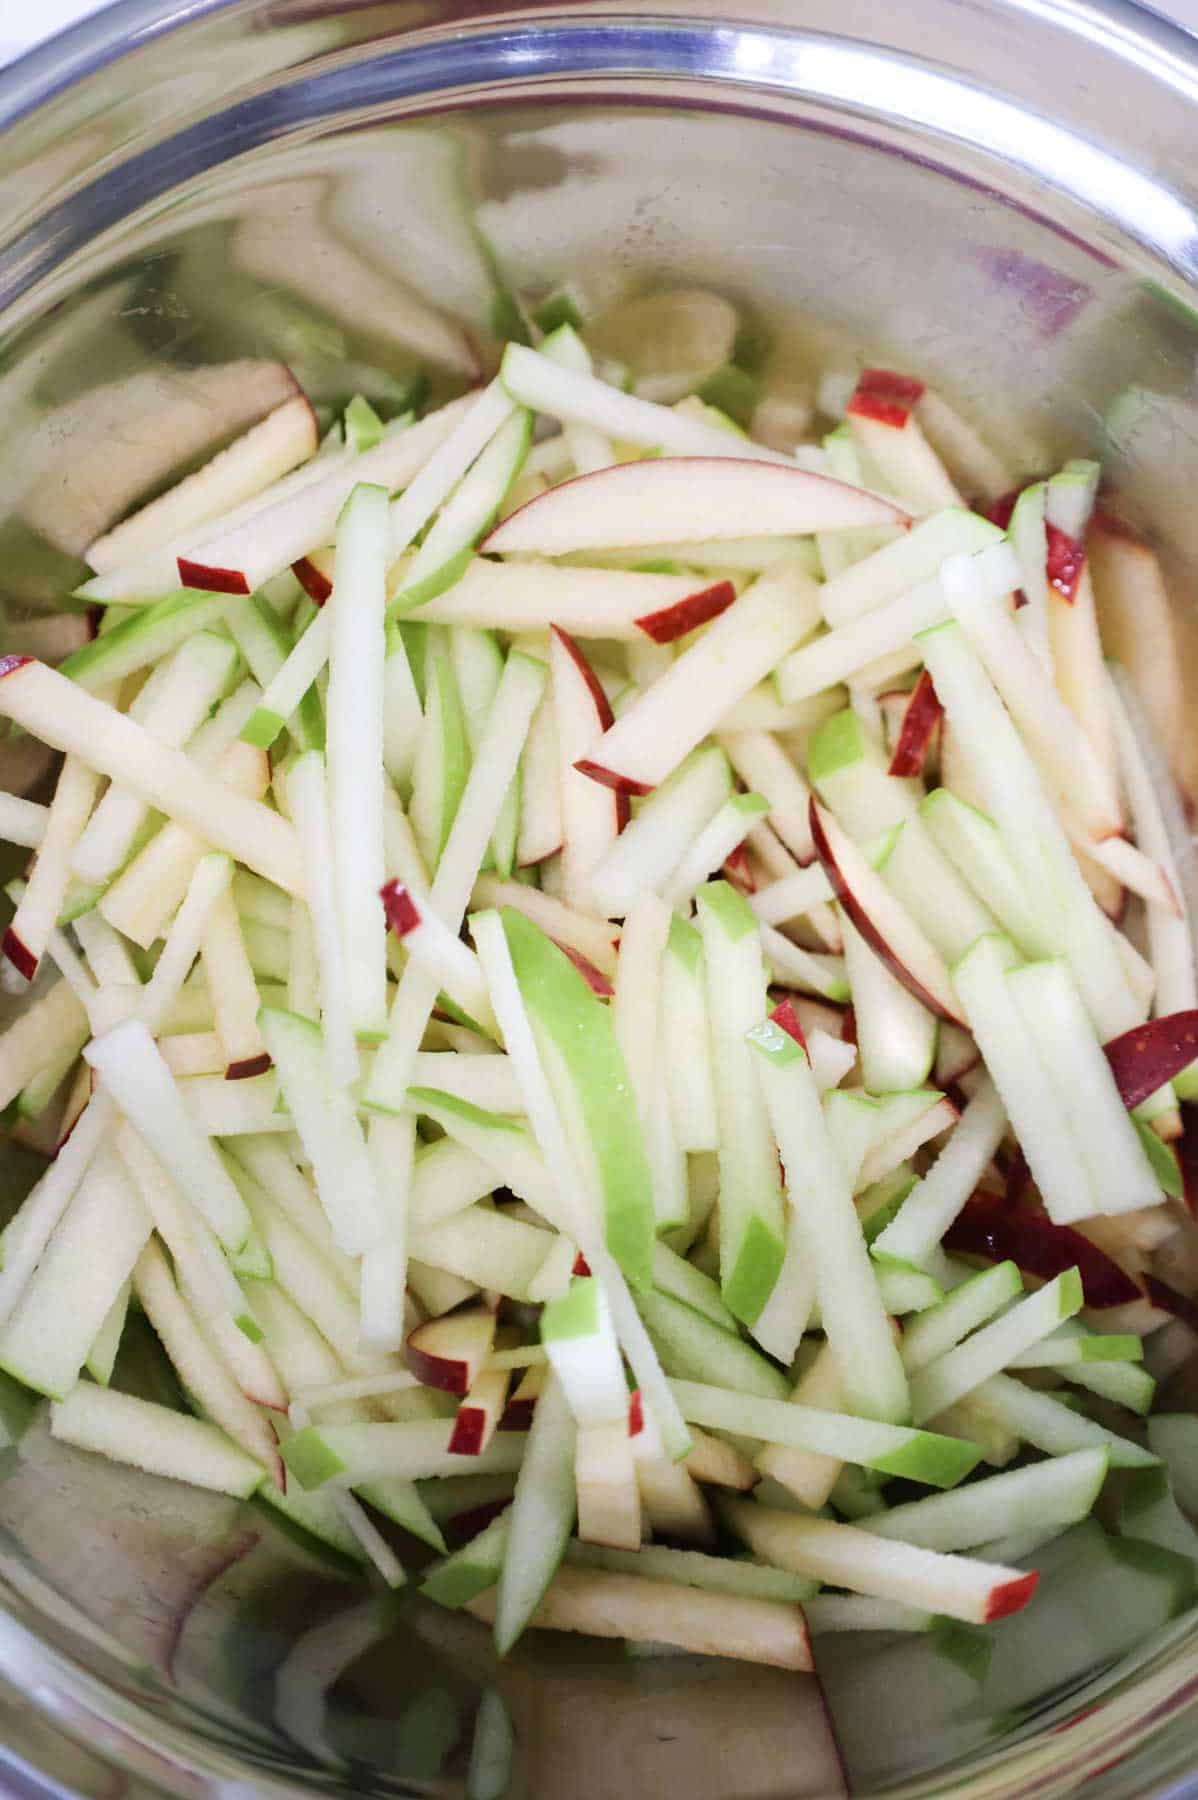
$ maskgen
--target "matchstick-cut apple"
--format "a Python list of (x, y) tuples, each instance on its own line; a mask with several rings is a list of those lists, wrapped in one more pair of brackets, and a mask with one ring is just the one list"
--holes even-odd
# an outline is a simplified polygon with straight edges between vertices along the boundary
[(922, 1005), (948, 1023), (961, 1027), (966, 1026), (944, 961), (870, 866), (867, 859), (837, 823), (813, 798), (810, 810), (812, 835), (817, 854), (836, 894), (856, 929), (887, 967)]
[(666, 457), (618, 465), (562, 483), (533, 499), (494, 529), (481, 547), (488, 554), (515, 552), (559, 555), (578, 550), (620, 548), (664, 542), (737, 538), (753, 535), (804, 535), (813, 532), (907, 525), (909, 515), (896, 502), (800, 468), (731, 457), (690, 458)]
[(1010, 1260), (1024, 1271), (1046, 1281), (1074, 1266), (1080, 1271), (1086, 1306), (1097, 1309), (1130, 1304), (1143, 1298), (1139, 1284), (1104, 1250), (1070, 1226), (1059, 1226), (1036, 1214), (1008, 1210), (1004, 1203), (979, 1197), (969, 1201), (954, 1223), (950, 1225), (943, 1239), (946, 1250), (1000, 1262)]
[(503, 1415), (509, 1382), (509, 1372), (502, 1369), (489, 1369), (485, 1366), (464, 1397), (457, 1413), (448, 1448), (453, 1454), (480, 1455), (487, 1449)]
[(625, 795), (608, 791), (587, 779), (577, 766), (593, 750), (613, 724), (612, 711), (605, 692), (574, 639), (555, 625), (550, 637), (550, 665), (559, 762), (559, 788), (563, 836), (562, 855), (563, 896), (567, 904), (585, 912), (593, 910), (589, 880), (629, 819), (629, 802)]
[(924, 435), (915, 413), (925, 390), (920, 380), (880, 368), (863, 371), (845, 413), (855, 439), (881, 474), (888, 489), (899, 496), (916, 512), (927, 513), (961, 505), (961, 498), (942, 463)]
[(916, 777), (921, 775), (935, 733), (943, 713), (929, 673), (923, 670), (905, 709), (889, 767), (889, 775), (897, 777)]
[(405, 1352), (408, 1368), (424, 1385), (464, 1396), (474, 1387), (493, 1345), (496, 1322), (495, 1314), (487, 1307), (471, 1307), (426, 1321), (409, 1335)]

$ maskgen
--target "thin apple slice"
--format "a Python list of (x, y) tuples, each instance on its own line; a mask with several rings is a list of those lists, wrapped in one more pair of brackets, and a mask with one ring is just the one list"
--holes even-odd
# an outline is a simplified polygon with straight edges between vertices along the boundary
[(930, 674), (923, 670), (904, 711), (888, 770), (892, 777), (916, 777), (921, 776), (934, 735), (945, 710), (939, 702)]
[(406, 1347), (408, 1369), (425, 1385), (459, 1395), (467, 1394), (479, 1377), (491, 1352), (496, 1328), (495, 1316), (487, 1307), (473, 1307), (427, 1321), (410, 1334)]
[(183, 533), (192, 532), (233, 508), (254, 500), (314, 454), (318, 440), (315, 415), (305, 395), (295, 394), (201, 468), (91, 543), (83, 556), (95, 572), (103, 574), (157, 552)]
[[(790, 1670), (807, 1671), (813, 1667), (810, 1644), (801, 1609), (767, 1601), (739, 1598), (637, 1577), (571, 1568), (560, 1568), (526, 1623), (535, 1628), (666, 1643), (696, 1654), (724, 1657)], [(469, 1610), (487, 1621), (497, 1617), (497, 1603), (488, 1592), (468, 1603)]]
[(619, 465), (563, 483), (534, 499), (495, 528), (482, 546), (487, 553), (526, 553), (558, 555), (581, 550), (632, 546), (667, 539), (684, 542), (689, 538), (741, 538), (750, 533), (792, 535), (907, 523), (902, 507), (871, 493), (798, 468), (722, 455), (694, 458), (666, 456), (643, 462)]
[(824, 583), (820, 596), (822, 613), (830, 627), (844, 624), (934, 578), (946, 556), (956, 553), (975, 553), (1001, 540), (999, 529), (977, 515), (956, 507), (939, 512), (913, 526), (911, 531), (856, 562)]
[(146, 1472), (247, 1499), (265, 1479), (264, 1467), (214, 1424), (129, 1395), (90, 1383), (77, 1386), (66, 1400), (52, 1404), (49, 1429), (56, 1439), (131, 1465)]
[(503, 1415), (509, 1380), (508, 1371), (485, 1368), (472, 1384), (459, 1407), (449, 1445), (450, 1452), (456, 1454), (481, 1455), (486, 1452)]
[(857, 1592), (918, 1607), (932, 1607), (939, 1613), (971, 1623), (988, 1624), (1023, 1609), (1031, 1599), (1038, 1582), (1038, 1574), (889, 1541), (855, 1527), (774, 1510), (746, 1501), (728, 1500), (720, 1506), (725, 1519), (751, 1549), (771, 1564)]
[(939, 1243), (970, 1198), (1000, 1144), (1006, 1127), (1006, 1114), (992, 1084), (987, 1080), (971, 1100), (926, 1175), (911, 1189), (894, 1218), (873, 1241), (872, 1253), (880, 1262), (889, 1259), (919, 1267), (934, 1267)]
[(895, 976), (927, 1008), (952, 1024), (965, 1025), (947, 968), (942, 959), (834, 819), (812, 799), (811, 824), (814, 846), (834, 891), (856, 928)]
[(579, 767), (594, 780), (626, 793), (644, 794), (664, 780), (718, 723), (733, 703), (752, 689), (800, 641), (814, 629), (818, 618), (817, 588), (797, 563), (780, 564), (757, 581), (693, 643), (603, 736)]
[(558, 776), (562, 825), (562, 868), (563, 896), (567, 904), (583, 912), (595, 911), (591, 888), (592, 875), (618, 837), (628, 818), (628, 801), (621, 795), (603, 789), (580, 772), (577, 765), (595, 749), (614, 722), (607, 696), (575, 641), (555, 625), (550, 638), (550, 666), (559, 763)]
[(575, 1478), (578, 1500), (578, 1536), (585, 1542), (631, 1551), (638, 1550), (642, 1537), (641, 1504), (636, 1465), (624, 1417), (614, 1424), (579, 1427), (575, 1456)]

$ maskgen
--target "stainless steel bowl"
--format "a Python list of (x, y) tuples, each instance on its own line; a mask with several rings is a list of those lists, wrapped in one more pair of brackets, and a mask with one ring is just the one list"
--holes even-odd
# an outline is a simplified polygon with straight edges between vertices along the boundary
[[(292, 363), (314, 396), (331, 406), (359, 387), (397, 405), (419, 363), (444, 387), (467, 380), (507, 327), (512, 297), (576, 275), (597, 295), (690, 282), (725, 292), (789, 343), (795, 381), (827, 356), (884, 358), (935, 375), (1021, 470), (1068, 451), (1094, 451), (1166, 554), (1179, 604), (1175, 649), (1160, 661), (1160, 714), (1177, 707), (1193, 622), (1186, 586), (1198, 562), (1196, 351), (1198, 347), (1198, 43), (1119, 0), (746, 0), (736, 22), (693, 0), (646, 12), (631, 6), (419, 0), (127, 0), (0, 74), (0, 584), (13, 632), (52, 646), (81, 548), (112, 516), (268, 405), (274, 360)], [(51, 1445), (37, 1420), (0, 1459), (0, 1735), (8, 1742), (7, 1793), (321, 1793), (788, 1800), (839, 1792), (840, 1767), (817, 1686), (742, 1667), (624, 1656), (542, 1637), (496, 1670), (482, 1628), (412, 1599), (378, 1600), (256, 1510), (138, 1476)], [(962, 1637), (834, 1645), (823, 1684), (855, 1793), (1134, 1796), (1187, 1790), (1198, 1761), (1198, 1636), (1185, 1587), (1114, 1569), (1105, 1580), (1048, 1582), (1040, 1609), (999, 1629), (989, 1669)], [(11, 1159), (3, 1173), (13, 1195), (30, 1174)], [(134, 1346), (130, 1378), (157, 1378)]]

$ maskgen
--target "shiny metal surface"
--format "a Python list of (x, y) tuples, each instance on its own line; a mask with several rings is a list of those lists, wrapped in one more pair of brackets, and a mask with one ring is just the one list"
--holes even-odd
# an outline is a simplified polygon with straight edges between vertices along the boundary
[[(601, 303), (654, 286), (694, 283), (724, 291), (772, 337), (774, 381), (802, 390), (825, 358), (884, 357), (935, 375), (1020, 471), (1092, 449), (1166, 552), (1179, 604), (1176, 657), (1159, 671), (1163, 696), (1192, 662), (1189, 586), (1198, 563), (1195, 351), (1198, 346), (1198, 46), (1181, 32), (1116, 0), (744, 0), (736, 24), (690, 0), (645, 13), (634, 6), (261, 0), (169, 8), (161, 0), (126, 0), (0, 75), (0, 578), (13, 632), (59, 609), (94, 533), (270, 405), (282, 360), (328, 408), (362, 388), (386, 408), (400, 405), (419, 371), (441, 392), (472, 381), (516, 316), (513, 300), (572, 275)], [(0, 1733), (11, 1749), (5, 1791), (97, 1795), (331, 1793), (716, 1800), (818, 1800), (838, 1791), (840, 1765), (818, 1689), (775, 1674), (540, 1639), (495, 1669), (482, 1627), (404, 1597), (381, 1602), (259, 1512), (106, 1466), (51, 1444), (38, 1421), (0, 1459)], [(1113, 1570), (1097, 1596), (1054, 1577), (1033, 1631), (1009, 1621), (985, 1670), (959, 1637), (830, 1649), (824, 1682), (855, 1792), (963, 1795), (1180, 1793), (1198, 1762), (1198, 1643), (1186, 1596)], [(509, 1780), (487, 1790), (467, 1775), (480, 1694), (498, 1694), (517, 1736)], [(1198, 759), (1187, 746), (1177, 757), (1187, 787)], [(135, 1356), (130, 1381), (158, 1378)]]

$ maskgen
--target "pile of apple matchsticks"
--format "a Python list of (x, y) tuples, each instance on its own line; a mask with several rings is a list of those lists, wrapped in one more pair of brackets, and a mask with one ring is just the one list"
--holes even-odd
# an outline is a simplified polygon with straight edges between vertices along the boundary
[[(0, 799), (0, 834), (35, 853), (4, 940), (9, 983), (32, 992), (0, 1040), (0, 1104), (52, 1161), (0, 1237), (0, 1368), (48, 1399), (55, 1438), (163, 1476), (265, 1501), (396, 1585), (406, 1577), (379, 1514), (442, 1554), (447, 1519), (466, 1540), (421, 1577), (425, 1595), (493, 1622), (500, 1653), (531, 1623), (810, 1669), (812, 1632), (999, 1620), (1032, 1597), (1037, 1548), (1089, 1513), (1109, 1473), (1198, 1457), (1198, 1421), (1153, 1419), (1143, 1337), (1185, 1333), (1195, 1263), (1177, 1153), (1182, 1100), (1198, 1095), (1198, 989), (1177, 861), (1189, 832), (1130, 685), (1104, 658), (1097, 617), (1160, 603), (1152, 551), (1099, 507), (1097, 465), (1080, 461), (1020, 489), (968, 424), (916, 380), (867, 369), (823, 444), (767, 449), (700, 397), (664, 405), (596, 374), (584, 337), (564, 323), (533, 348), (510, 344), (489, 387), (385, 426), (358, 400), (322, 443), (302, 395), (92, 546), (82, 600), (104, 608), (98, 634), (57, 669), (18, 655), (0, 661), (0, 714), (65, 756), (49, 805)], [(110, 1384), (128, 1311), (136, 1303), (161, 1341), (193, 1408), (179, 1413)]]

